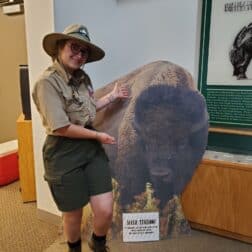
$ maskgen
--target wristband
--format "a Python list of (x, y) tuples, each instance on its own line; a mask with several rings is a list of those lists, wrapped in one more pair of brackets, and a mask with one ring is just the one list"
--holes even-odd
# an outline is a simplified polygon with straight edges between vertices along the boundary
[(98, 132), (96, 130), (96, 133), (95, 138), (98, 139)]
[(114, 101), (114, 97), (111, 93), (108, 97), (109, 103), (112, 103)]

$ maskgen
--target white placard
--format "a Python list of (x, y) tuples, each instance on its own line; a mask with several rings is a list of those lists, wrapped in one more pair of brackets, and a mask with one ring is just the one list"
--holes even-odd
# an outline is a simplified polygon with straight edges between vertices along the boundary
[(150, 241), (154, 241), (159, 240), (159, 212), (147, 212), (143, 213), (123, 213), (123, 241), (126, 242)]

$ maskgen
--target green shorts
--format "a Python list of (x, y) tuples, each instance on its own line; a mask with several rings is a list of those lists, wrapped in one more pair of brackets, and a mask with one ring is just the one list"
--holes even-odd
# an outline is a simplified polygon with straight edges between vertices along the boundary
[(111, 191), (112, 187), (111, 176), (108, 158), (101, 144), (97, 140), (81, 139), (74, 139), (63, 137), (49, 135), (46, 139), (43, 149), (43, 156), (45, 171), (44, 179), (48, 182), (54, 200), (59, 210), (65, 212), (74, 210), (85, 206), (89, 201), (90, 196), (92, 196)]

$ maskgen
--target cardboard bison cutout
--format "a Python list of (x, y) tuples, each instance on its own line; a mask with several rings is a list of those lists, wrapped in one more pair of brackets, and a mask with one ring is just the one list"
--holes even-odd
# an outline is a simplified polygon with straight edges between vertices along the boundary
[[(128, 85), (131, 95), (131, 99), (115, 102), (98, 113), (94, 126), (99, 130), (107, 132), (117, 138), (117, 145), (104, 145), (109, 156), (113, 177), (117, 183), (117, 204), (116, 211), (120, 208), (120, 214), (123, 212), (146, 211), (146, 205), (150, 206), (149, 212), (155, 210), (160, 212), (160, 218), (164, 220), (163, 226), (167, 226), (160, 236), (164, 237), (169, 233), (167, 229), (168, 223), (169, 201), (180, 195), (191, 178), (195, 169), (202, 158), (207, 143), (208, 127), (208, 116), (205, 101), (202, 95), (198, 92), (190, 74), (180, 66), (166, 61), (158, 61), (144, 66), (121, 78), (117, 82)], [(96, 91), (94, 96), (101, 97), (113, 89), (115, 81)], [(146, 192), (146, 188), (151, 190), (152, 203)]]

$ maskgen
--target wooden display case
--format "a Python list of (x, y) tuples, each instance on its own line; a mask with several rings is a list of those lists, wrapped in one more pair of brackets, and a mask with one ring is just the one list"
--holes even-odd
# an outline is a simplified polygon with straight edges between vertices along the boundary
[(191, 225), (195, 228), (212, 232), (221, 235), (247, 242), (252, 244), (252, 220), (251, 216), (252, 212), (252, 162), (242, 163), (241, 161), (235, 162), (217, 160), (203, 159), (203, 160), (198, 167), (191, 181), (186, 188), (182, 195), (182, 204), (186, 218), (190, 221)]

